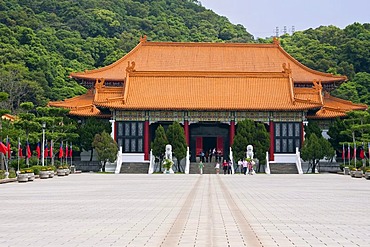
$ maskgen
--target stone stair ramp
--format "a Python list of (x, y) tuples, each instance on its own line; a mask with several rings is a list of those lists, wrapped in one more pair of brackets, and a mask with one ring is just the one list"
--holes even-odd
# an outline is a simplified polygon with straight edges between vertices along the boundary
[(295, 163), (270, 163), (270, 168), (271, 174), (298, 174), (298, 171)]

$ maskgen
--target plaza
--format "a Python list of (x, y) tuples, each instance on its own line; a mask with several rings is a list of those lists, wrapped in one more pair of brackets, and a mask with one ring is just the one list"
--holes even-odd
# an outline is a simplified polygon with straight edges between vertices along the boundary
[(124, 174), (106, 174), (84, 173), (44, 180), (37, 179), (33, 182), (0, 184), (1, 211), (0, 216), (0, 246), (221, 246), (351, 246), (369, 246), (370, 224), (367, 214), (370, 203), (370, 185), (368, 180), (352, 178), (348, 176), (334, 174), (272, 175), (259, 174), (251, 176), (236, 175)]

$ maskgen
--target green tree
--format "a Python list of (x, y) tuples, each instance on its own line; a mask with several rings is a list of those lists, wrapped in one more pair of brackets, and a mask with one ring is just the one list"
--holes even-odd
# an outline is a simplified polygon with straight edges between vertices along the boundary
[(154, 140), (151, 144), (151, 147), (153, 151), (154, 156), (158, 157), (159, 158), (160, 170), (161, 171), (161, 162), (165, 152), (165, 148), (168, 143), (169, 145), (165, 131), (162, 125), (159, 125), (156, 130), (155, 132), (155, 136)]
[(103, 133), (101, 132), (105, 131), (109, 133), (111, 132), (111, 126), (107, 120), (105, 120), (94, 118), (87, 118), (85, 122), (78, 126), (78, 133), (80, 137), (80, 146), (82, 150), (90, 151), (90, 161), (92, 161), (93, 155), (93, 150), (92, 143), (94, 138), (96, 134)]
[(107, 132), (104, 131), (100, 134), (96, 134), (93, 141), (92, 145), (95, 150), (96, 150), (99, 162), (100, 162), (102, 171), (105, 172), (105, 167), (107, 162), (113, 162), (116, 160), (117, 156), (118, 148), (117, 144), (114, 140)]
[(186, 157), (186, 153), (187, 147), (184, 130), (181, 125), (177, 122), (173, 122), (168, 128), (166, 134), (168, 141), (172, 146), (173, 154), (177, 159), (178, 171), (182, 171), (180, 169), (180, 161), (184, 158)]
[(331, 159), (334, 155), (334, 150), (326, 139), (322, 137), (318, 138), (315, 133), (313, 133), (306, 139), (305, 140), (304, 145), (301, 150), (301, 157), (304, 161), (308, 161), (312, 169), (312, 173), (315, 173), (315, 170), (321, 159), (325, 158), (327, 159)]
[(314, 134), (318, 137), (321, 137), (322, 135), (322, 131), (316, 121), (309, 120), (307, 125), (304, 126), (305, 135), (305, 139), (310, 138), (308, 137), (312, 134)]
[(249, 119), (245, 119), (245, 120), (238, 122), (237, 127), (236, 133), (232, 147), (233, 149), (233, 155), (235, 160), (242, 160), (245, 158), (247, 145), (253, 145), (255, 154), (254, 157), (258, 159), (260, 164), (266, 164), (266, 152), (268, 151), (270, 143), (269, 135), (265, 127), (262, 123), (255, 122)]

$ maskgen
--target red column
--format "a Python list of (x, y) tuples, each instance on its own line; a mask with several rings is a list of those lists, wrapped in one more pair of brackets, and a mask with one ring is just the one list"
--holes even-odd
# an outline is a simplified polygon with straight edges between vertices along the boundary
[(184, 132), (187, 145), (187, 146), (191, 145), (188, 143), (190, 143), (189, 136), (189, 124), (188, 120), (184, 120)]
[(269, 123), (270, 140), (270, 144), (269, 159), (270, 161), (274, 161), (274, 143), (275, 139), (274, 130), (274, 123), (275, 122), (271, 121)]
[(230, 146), (232, 146), (235, 134), (235, 120), (231, 120), (230, 123), (230, 138), (229, 143), (230, 141)]
[(150, 144), (149, 127), (149, 120), (146, 120), (144, 124), (144, 160), (149, 160), (149, 148)]
[(301, 126), (301, 149), (303, 147), (304, 141), (304, 124), (302, 121)]

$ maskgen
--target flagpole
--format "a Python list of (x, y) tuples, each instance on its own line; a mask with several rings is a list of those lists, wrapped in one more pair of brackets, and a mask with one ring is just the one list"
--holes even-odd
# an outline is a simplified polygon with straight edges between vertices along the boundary
[(71, 160), (70, 166), (72, 166), (72, 143), (71, 141), (70, 150), (70, 162)]
[(343, 146), (342, 150), (343, 154), (342, 154), (344, 161), (344, 167), (346, 167), (346, 163), (345, 154), (345, 147), (343, 142)]
[(19, 155), (20, 141), (20, 136), (18, 139), (18, 152), (17, 150), (18, 158), (18, 171), (17, 169), (18, 173), (20, 171), (19, 167), (20, 169), (20, 159)]
[(51, 151), (50, 149), (50, 154), (52, 165), (53, 166), (54, 166), (54, 162), (53, 149), (53, 140), (51, 140), (50, 145)]

